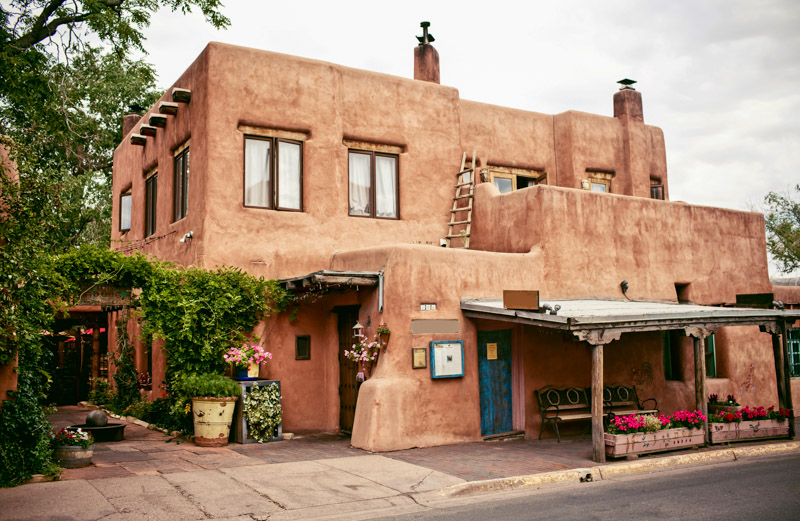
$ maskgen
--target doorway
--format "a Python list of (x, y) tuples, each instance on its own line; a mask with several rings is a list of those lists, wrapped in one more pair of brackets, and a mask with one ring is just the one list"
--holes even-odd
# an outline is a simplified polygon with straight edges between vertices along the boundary
[(481, 331), (477, 333), (481, 419), (481, 436), (488, 436), (512, 431), (513, 427), (512, 401), (511, 350), (511, 330), (499, 330), (495, 331)]
[(344, 356), (344, 349), (350, 349), (355, 341), (353, 326), (357, 323), (359, 306), (343, 306), (333, 309), (338, 315), (338, 353), (340, 380), (339, 386), (340, 406), (340, 431), (346, 433), (352, 433), (355, 411), (358, 395), (359, 382), (357, 380), (358, 364)]

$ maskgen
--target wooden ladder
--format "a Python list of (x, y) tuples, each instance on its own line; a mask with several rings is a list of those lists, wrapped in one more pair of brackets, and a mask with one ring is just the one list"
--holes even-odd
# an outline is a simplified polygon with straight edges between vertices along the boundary
[[(460, 169), (456, 177), (455, 194), (454, 194), (448, 233), (446, 237), (447, 247), (452, 248), (461, 248), (468, 249), (470, 241), (471, 221), (473, 206), (473, 197), (474, 193), (476, 152), (477, 151), (473, 150), (471, 168), (465, 169), (467, 153), (463, 153)], [(453, 246), (453, 240), (461, 240), (461, 246)], [(466, 201), (466, 206), (459, 204)]]

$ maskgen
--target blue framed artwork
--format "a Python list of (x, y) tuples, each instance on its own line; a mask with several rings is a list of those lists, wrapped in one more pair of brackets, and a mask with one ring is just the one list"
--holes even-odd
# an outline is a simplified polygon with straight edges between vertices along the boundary
[(451, 378), (464, 376), (463, 340), (451, 340), (447, 341), (430, 341), (430, 356), (431, 378)]

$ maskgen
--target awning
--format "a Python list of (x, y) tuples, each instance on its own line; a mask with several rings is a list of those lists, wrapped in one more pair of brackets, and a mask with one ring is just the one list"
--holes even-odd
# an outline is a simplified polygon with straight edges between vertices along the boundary
[(345, 271), (321, 270), (304, 276), (291, 278), (279, 279), (279, 283), (284, 289), (299, 292), (323, 292), (356, 289), (363, 287), (378, 287), (379, 297), (378, 308), (379, 312), (383, 312), (383, 284), (384, 276), (383, 272), (359, 271)]

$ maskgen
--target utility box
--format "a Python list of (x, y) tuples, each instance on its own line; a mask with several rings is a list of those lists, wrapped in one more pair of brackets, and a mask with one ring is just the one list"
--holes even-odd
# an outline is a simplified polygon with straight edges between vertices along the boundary
[(537, 311), (539, 310), (539, 291), (535, 290), (503, 290), (503, 307), (506, 309), (513, 309)]
[[(257, 443), (257, 440), (248, 436), (246, 420), (244, 416), (244, 398), (253, 386), (267, 386), (272, 384), (276, 384), (280, 393), (280, 381), (266, 380), (251, 380), (249, 381), (238, 381), (241, 388), (241, 393), (239, 399), (236, 403), (232, 425), (229, 440), (230, 442), (245, 443)], [(273, 436), (269, 441), (280, 441), (282, 438), (282, 421), (275, 429)]]

